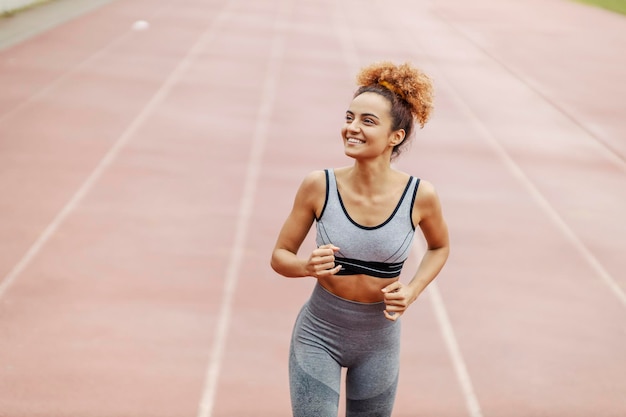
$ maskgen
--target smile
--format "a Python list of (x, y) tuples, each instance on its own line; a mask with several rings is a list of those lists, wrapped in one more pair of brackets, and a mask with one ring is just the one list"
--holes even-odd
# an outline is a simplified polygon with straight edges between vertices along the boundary
[(356, 144), (361, 144), (365, 143), (364, 141), (354, 138), (347, 138), (347, 142), (349, 143)]

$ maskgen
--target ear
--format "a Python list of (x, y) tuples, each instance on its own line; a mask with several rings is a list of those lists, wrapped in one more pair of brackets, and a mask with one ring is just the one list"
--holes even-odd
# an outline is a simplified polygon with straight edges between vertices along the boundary
[(403, 142), (404, 139), (406, 134), (404, 129), (400, 129), (393, 132), (392, 131), (391, 138), (391, 144), (392, 146), (396, 146)]

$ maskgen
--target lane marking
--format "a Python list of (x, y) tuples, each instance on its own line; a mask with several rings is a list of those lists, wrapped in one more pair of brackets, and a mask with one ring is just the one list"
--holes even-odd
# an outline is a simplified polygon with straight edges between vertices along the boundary
[[(465, 361), (463, 357), (461, 349), (457, 339), (442, 296), (436, 281), (437, 278), (427, 286), (426, 291), (430, 297), (431, 305), (441, 332), (448, 355), (452, 363), (455, 375), (464, 397), (466, 408), (470, 417), (483, 417), (482, 411)], [(422, 257), (426, 249), (424, 242), (415, 242), (412, 250), (412, 254), (418, 262)]]
[(228, 262), (216, 328), (202, 396), (198, 409), (197, 417), (210, 417), (213, 412), (219, 377), (223, 360), (233, 308), (233, 301), (238, 281), (240, 268), (244, 259), (244, 253), (249, 227), (250, 219), (253, 212), (257, 186), (259, 179), (262, 163), (262, 159), (266, 144), (279, 81), (279, 75), (284, 53), (285, 24), (289, 21), (287, 17), (290, 11), (283, 0), (275, 24), (275, 30), (271, 47), (268, 65), (263, 85), (262, 98), (256, 120), (244, 185), (235, 228), (235, 236), (232, 251)]
[(39, 236), (20, 260), (4, 278), (0, 283), (0, 298), (5, 294), (7, 290), (56, 232), (60, 226), (74, 210), (116, 158), (124, 147), (152, 113), (155, 108), (165, 99), (173, 87), (178, 82), (194, 60), (199, 56), (203, 47), (215, 36), (217, 23), (225, 18), (225, 13), (223, 9), (213, 22), (207, 31), (205, 31), (165, 81), (138, 115), (116, 141), (76, 192)]
[(464, 396), (468, 413), (472, 417), (481, 417), (483, 416), (479, 402), (477, 398), (465, 360), (463, 358), (462, 353), (440, 292), (436, 282), (431, 282), (428, 287), (428, 292), (431, 298), (431, 304), (435, 313), (436, 318), (442, 333), (443, 339), (454, 368), (455, 374)]
[[(533, 198), (538, 205), (591, 268), (622, 305), (626, 308), (626, 291), (621, 287), (616, 279), (612, 276), (550, 203), (548, 199), (544, 196), (509, 154), (503, 146), (463, 99), (451, 82), (445, 79), (445, 71), (441, 70), (441, 66), (431, 58), (427, 59), (435, 66), (444, 77), (438, 78), (439, 84), (443, 85), (460, 109), (468, 118), (472, 124), (505, 164), (511, 173)], [(607, 157), (619, 166), (625, 167), (624, 163), (613, 154), (607, 151)], [(520, 81), (529, 87), (530, 91), (537, 92), (535, 89), (518, 76)], [(418, 42), (424, 51), (428, 51), (422, 42)], [(484, 52), (481, 48), (477, 46), (477, 50)], [(493, 59), (490, 55), (486, 54), (488, 58)], [(594, 139), (592, 134), (586, 132)], [(472, 41), (467, 41), (475, 46)], [(417, 35), (414, 39), (420, 39)], [(446, 25), (451, 26), (445, 21)], [(516, 74), (510, 71), (515, 76)]]
[[(450, 94), (454, 101), (470, 120), (479, 133), (495, 151), (516, 179), (520, 182), (566, 238), (597, 274), (602, 281), (622, 304), (626, 307), (626, 295), (617, 282), (579, 238), (526, 175), (521, 168), (513, 159), (462, 98), (450, 81), (445, 78), (445, 73), (439, 64), (429, 55), (425, 55), (427, 60), (435, 67), (442, 76), (437, 78), (439, 84), (443, 86)], [(445, 331), (445, 337), (449, 339), (446, 343), (449, 347), (457, 372), (457, 376), (465, 394), (468, 410), (472, 416), (478, 417), (480, 412), (479, 404), (471, 386), (471, 380), (466, 370), (462, 358), (453, 352), (457, 351), (460, 356), (460, 350), (457, 343), (443, 304), (443, 300), (435, 282), (430, 285), (435, 284), (432, 292), (434, 296), (433, 303), (442, 327)], [(411, 37), (420, 45), (422, 50), (428, 53), (429, 49), (425, 47), (419, 36)], [(615, 163), (619, 164), (618, 158), (609, 158)], [(405, 37), (400, 36), (401, 41), (406, 42)], [(408, 27), (405, 22), (404, 26)]]
[(617, 281), (605, 268), (570, 227), (557, 211), (543, 195), (509, 154), (504, 147), (464, 101), (453, 86), (445, 80), (443, 83), (453, 99), (461, 110), (468, 118), (478, 132), (504, 163), (513, 176), (526, 190), (566, 239), (586, 262), (623, 306), (626, 307), (626, 294)]
[(542, 91), (542, 87), (530, 78), (524, 75), (518, 70), (501, 60), (491, 53), (470, 35), (466, 31), (455, 25), (443, 16), (438, 11), (433, 10), (432, 14), (478, 50), (503, 69), (517, 79), (529, 89), (551, 106), (574, 126), (598, 145), (601, 153), (622, 171), (626, 171), (626, 158), (611, 143), (595, 134), (592, 129), (582, 122), (579, 117), (576, 117), (576, 111), (572, 109), (568, 108), (566, 104), (561, 104)]
[[(5, 113), (0, 115), (0, 125), (12, 117), (30, 104), (45, 96), (69, 78), (85, 68), (104, 55), (131, 36), (138, 36), (130, 28), (121, 35), (115, 38), (103, 47), (80, 62), (73, 67), (66, 70), (60, 75), (50, 81), (46, 85), (30, 95), (25, 99), (9, 110)], [(162, 6), (150, 14), (151, 19), (160, 14), (166, 7), (170, 7), (171, 3)]]
[[(434, 311), (437, 322), (441, 331), (444, 342), (455, 373), (456, 378), (464, 397), (466, 408), (470, 417), (483, 417), (479, 401), (475, 393), (474, 387), (452, 325), (448, 315), (441, 295), (436, 282), (431, 282), (428, 287), (427, 290), (431, 298), (431, 304)], [(358, 53), (351, 33), (346, 29), (349, 25), (341, 24), (341, 20), (346, 18), (337, 4), (334, 9), (333, 15), (337, 34), (339, 36), (344, 53), (344, 58), (348, 66), (356, 72), (358, 69)], [(415, 243), (412, 250), (414, 256), (419, 260), (424, 252), (425, 248), (418, 248), (419, 244)], [(406, 42), (402, 36), (400, 42)], [(380, 10), (387, 10), (383, 6)]]

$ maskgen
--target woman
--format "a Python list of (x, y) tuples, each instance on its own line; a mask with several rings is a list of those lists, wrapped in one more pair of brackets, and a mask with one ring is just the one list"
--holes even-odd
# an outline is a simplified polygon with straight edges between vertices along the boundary
[[(342, 367), (347, 369), (346, 380), (347, 416), (390, 416), (395, 397), (399, 368), (400, 317), (441, 270), (449, 253), (448, 233), (437, 195), (432, 185), (393, 168), (391, 163), (411, 137), (415, 120), (423, 127), (432, 109), (432, 87), (429, 77), (408, 64), (399, 65), (383, 62), (364, 68), (357, 77), (359, 86), (347, 111), (342, 133), (345, 154), (355, 160), (352, 166), (312, 172), (303, 181), (296, 195), (294, 205), (280, 233), (270, 262), (275, 271), (287, 277), (313, 277), (318, 280), (311, 297), (302, 309), (296, 321), (291, 342), (289, 367), (292, 408), (294, 417), (337, 417)], [(409, 254), (414, 232), (418, 225), (427, 243), (427, 249), (412, 280), (406, 285), (399, 281), (400, 272)], [(306, 258), (298, 257), (298, 250), (315, 220), (317, 248)]]

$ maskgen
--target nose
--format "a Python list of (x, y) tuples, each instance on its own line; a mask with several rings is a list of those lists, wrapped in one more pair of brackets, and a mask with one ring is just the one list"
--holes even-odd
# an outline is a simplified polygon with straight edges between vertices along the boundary
[(359, 124), (357, 119), (354, 119), (349, 122), (347, 122), (347, 130), (351, 131), (352, 132), (358, 132), (360, 128)]

